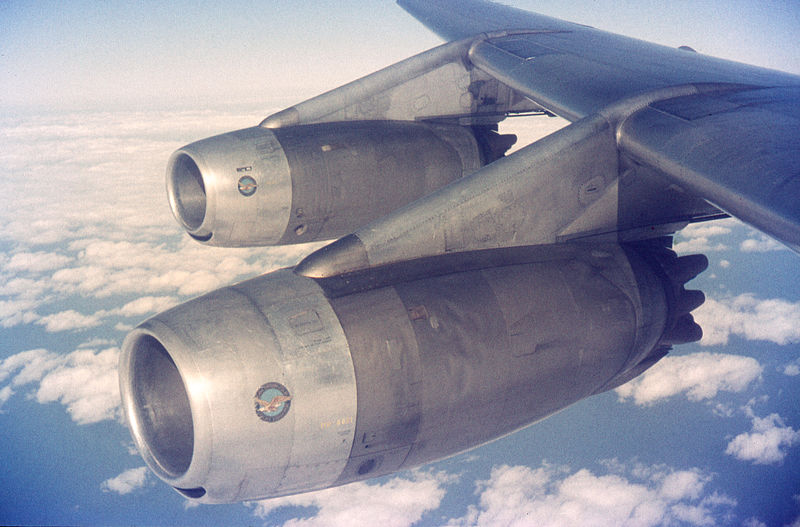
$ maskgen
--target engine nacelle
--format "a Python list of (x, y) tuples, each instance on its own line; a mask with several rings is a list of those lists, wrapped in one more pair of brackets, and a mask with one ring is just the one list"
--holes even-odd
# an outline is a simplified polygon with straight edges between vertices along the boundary
[(124, 342), (120, 371), (123, 405), (134, 440), (148, 465), (159, 477), (185, 495), (206, 502), (229, 502), (284, 495), (329, 487), (397, 471), (452, 455), (529, 425), (581, 399), (614, 386), (616, 381), (641, 372), (665, 354), (669, 343), (701, 337), (688, 312), (702, 302), (702, 294), (684, 291), (682, 284), (703, 268), (704, 257), (675, 259), (674, 253), (607, 246), (583, 247), (568, 245), (451, 255), (320, 282), (284, 269), (216, 291), (151, 318), (133, 331)]
[(509, 147), (494, 132), (484, 131), (477, 137), (472, 129), (460, 126), (397, 121), (362, 121), (313, 124), (273, 129), (255, 127), (227, 133), (189, 144), (172, 154), (167, 171), (167, 189), (173, 214), (192, 237), (206, 244), (228, 247), (289, 244), (336, 238), (346, 234), (463, 176), (473, 172), (497, 155), (498, 144), (503, 152)]

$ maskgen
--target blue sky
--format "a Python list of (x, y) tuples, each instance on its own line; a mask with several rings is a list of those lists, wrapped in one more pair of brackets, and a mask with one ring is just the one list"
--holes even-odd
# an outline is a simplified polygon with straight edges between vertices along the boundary
[[(800, 525), (800, 281), (796, 278), (800, 257), (733, 220), (689, 227), (676, 240), (680, 253), (706, 252), (712, 264), (694, 283), (709, 299), (696, 315), (707, 335), (701, 343), (682, 346), (653, 369), (620, 390), (587, 400), (545, 421), (495, 443), (416, 471), (308, 495), (247, 505), (192, 506), (144, 469), (120, 417), (115, 367), (124, 333), (143, 318), (202, 292), (295, 262), (309, 247), (223, 250), (200, 246), (182, 235), (170, 214), (164, 193), (163, 170), (170, 152), (185, 143), (211, 134), (252, 125), (276, 110), (438, 44), (438, 40), (391, 2), (327, 2), (187, 4), (10, 1), (0, 4), (0, 66), (0, 333), (0, 524), (159, 525), (163, 524), (334, 525), (344, 517), (347, 525), (537, 525), (540, 519), (572, 519), (561, 524), (616, 525), (624, 513), (634, 514), (630, 525)], [(800, 27), (800, 8), (787, 2), (671, 2), (514, 1), (513, 5), (670, 45), (687, 44), (702, 52), (800, 73), (800, 57), (794, 44)], [(525, 137), (534, 138), (564, 123), (548, 119), (512, 122)]]
[[(0, 105), (50, 105), (87, 107), (91, 103), (115, 106), (156, 102), (174, 104), (177, 98), (187, 105), (264, 100), (280, 95), (289, 96), (330, 88), (438, 44), (438, 39), (390, 1), (332, 0), (257, 3), (242, 0), (218, 4), (211, 2), (89, 2), (20, 2), (11, 0), (0, 4), (0, 19), (7, 21), (0, 37), (3, 67), (0, 76), (4, 89), (0, 97)], [(686, 44), (708, 54), (795, 72), (800, 71), (800, 59), (792, 46), (800, 23), (800, 12), (792, 0), (767, 1), (737, 0), (725, 2), (679, 0), (665, 4), (651, 0), (634, 2), (604, 0), (569, 2), (550, 0), (519, 0), (513, 5), (672, 46)]]

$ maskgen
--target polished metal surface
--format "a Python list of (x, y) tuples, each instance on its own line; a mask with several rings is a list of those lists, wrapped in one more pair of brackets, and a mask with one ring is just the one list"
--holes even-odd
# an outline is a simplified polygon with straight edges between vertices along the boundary
[(286, 230), (276, 244), (288, 244), (335, 238), (351, 232), (358, 227), (385, 215), (479, 169), (482, 165), (481, 153), (475, 135), (470, 129), (460, 126), (388, 121), (356, 121), (344, 123), (327, 123), (287, 127), (274, 130), (288, 160), (292, 178), (292, 207)]
[[(649, 103), (651, 111), (642, 111), (619, 129), (620, 153), (680, 188), (690, 200), (701, 198), (800, 252), (800, 141), (797, 110), (800, 106), (800, 80), (798, 76), (641, 41), (482, 0), (398, 0), (399, 4), (431, 29), (448, 39), (475, 37), (467, 55), (472, 63), (479, 69), (552, 112), (575, 122), (645, 94), (676, 91), (671, 97), (664, 95)], [(699, 94), (680, 93), (680, 87), (700, 86)], [(704, 217), (696, 205), (687, 206), (699, 213), (689, 219)], [(627, 106), (627, 116), (644, 109)], [(512, 35), (493, 34), (512, 28), (517, 29)], [(626, 201), (636, 202), (638, 195), (625, 196)], [(453, 11), (471, 14), (463, 17)]]
[(505, 113), (533, 111), (541, 108), (494, 78), (470, 66), (466, 56), (473, 39), (466, 39), (442, 45), (267, 117), (259, 125), (268, 128), (280, 128), (302, 124), (367, 120), (415, 120), (448, 118), (464, 125), (495, 123), (505, 118)]
[[(398, 4), (447, 40), (475, 39), (469, 54), (471, 62), (495, 78), (519, 91), (541, 106), (572, 121), (586, 117), (615, 102), (641, 93), (683, 84), (699, 83), (752, 84), (766, 87), (783, 86), (800, 86), (800, 78), (784, 73), (716, 58), (609, 33), (601, 30), (482, 0), (399, 0)], [(491, 33), (514, 30), (514, 34), (496, 36)]]
[(337, 480), (347, 461), (353, 441), (356, 413), (355, 379), (348, 344), (334, 312), (317, 284), (286, 270), (211, 293), (148, 320), (133, 331), (124, 342), (120, 374), (121, 392), (132, 435), (148, 466), (161, 478), (187, 496), (207, 502), (229, 502), (327, 487)]
[(389, 213), (479, 169), (483, 165), (491, 161), (492, 131), (442, 123), (420, 123), (396, 121), (355, 121), (292, 126), (273, 130), (257, 127), (236, 131), (189, 144), (172, 155), (167, 172), (167, 189), (173, 214), (192, 237), (205, 244), (232, 247), (301, 243), (336, 238)]
[(640, 163), (654, 167), (691, 192), (705, 196), (723, 211), (744, 221), (800, 252), (800, 103), (800, 87), (778, 89), (734, 90), (681, 97), (654, 103), (632, 115), (619, 130), (620, 148)]
[(682, 258), (659, 246), (624, 247), (614, 244), (561, 244), (512, 251), (496, 250), (441, 256), (420, 266), (413, 262), (399, 263), (396, 269), (371, 269), (350, 281), (348, 292), (337, 282), (312, 280), (285, 269), (211, 293), (146, 321), (125, 340), (120, 385), (133, 436), (145, 459), (157, 475), (188, 497), (209, 503), (271, 497), (329, 487), (413, 467), (469, 449), (533, 423), (585, 397), (607, 389), (654, 364), (672, 344), (700, 337), (689, 313), (703, 298), (682, 288), (703, 267), (704, 261)]
[(141, 442), (148, 445), (149, 450), (152, 454), (148, 462), (156, 464), (162, 473), (175, 476), (185, 473), (191, 463), (194, 447), (194, 436), (192, 416), (187, 392), (179, 371), (169, 354), (158, 340), (149, 335), (141, 335), (134, 344), (139, 351), (130, 361), (130, 384), (125, 390), (130, 398), (128, 408), (134, 410), (128, 415), (132, 428), (139, 432)]
[(363, 293), (336, 298), (332, 302), (350, 343), (360, 393), (356, 438), (349, 466), (340, 482), (360, 479), (367, 473), (383, 474), (402, 468), (409, 468), (468, 449), (539, 420), (596, 390), (630, 364), (634, 364), (656, 344), (667, 321), (667, 306), (663, 286), (649, 269), (635, 274), (624, 251), (614, 246), (592, 248), (566, 246), (530, 253), (526, 262), (409, 281)]
[[(191, 236), (200, 241), (216, 244), (216, 240), (223, 240), (225, 245), (234, 246), (275, 244), (286, 230), (291, 209), (292, 183), (289, 165), (283, 149), (272, 131), (257, 126), (216, 136), (189, 144), (175, 152), (170, 159), (167, 170), (167, 192), (172, 211), (178, 221)], [(242, 185), (249, 181), (252, 194)]]
[[(615, 183), (618, 173), (618, 159), (613, 129), (603, 117), (580, 121), (486, 167), (477, 173), (359, 229), (355, 233), (308, 257), (299, 265), (298, 272), (311, 277), (324, 277), (357, 270), (359, 265), (383, 265), (408, 259), (469, 250), (555, 243), (561, 239), (562, 231), (571, 236), (616, 232), (618, 203)], [(589, 215), (592, 220), (579, 224), (582, 215)]]

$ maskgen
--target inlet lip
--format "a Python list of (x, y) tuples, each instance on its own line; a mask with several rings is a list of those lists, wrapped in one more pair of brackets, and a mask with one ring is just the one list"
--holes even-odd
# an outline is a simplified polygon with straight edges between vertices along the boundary
[(167, 192), (172, 213), (179, 222), (189, 233), (202, 237), (209, 233), (200, 230), (205, 223), (209, 212), (208, 201), (207, 183), (204, 177), (204, 172), (201, 168), (202, 163), (197, 157), (182, 149), (177, 151), (171, 156), (167, 170)]
[(166, 347), (155, 335), (144, 331), (134, 331), (126, 340), (123, 346), (123, 359), (120, 378), (123, 403), (133, 438), (148, 465), (161, 476), (171, 479), (179, 478), (186, 474), (192, 462), (195, 444), (194, 421), (189, 397), (183, 376)]
[(194, 488), (203, 482), (209, 472), (211, 448), (209, 431), (211, 427), (208, 405), (199, 375), (186, 342), (167, 322), (155, 317), (142, 323), (127, 336), (122, 346), (119, 368), (120, 391), (123, 409), (132, 438), (144, 461), (157, 476), (173, 487), (188, 489)]

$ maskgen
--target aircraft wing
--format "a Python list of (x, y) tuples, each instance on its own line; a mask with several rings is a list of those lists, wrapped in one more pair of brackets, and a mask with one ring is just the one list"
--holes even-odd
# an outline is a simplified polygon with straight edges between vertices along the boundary
[(602, 113), (615, 123), (618, 151), (637, 165), (652, 168), (691, 193), (800, 251), (800, 80), (796, 76), (719, 59), (682, 49), (673, 49), (481, 0), (398, 0), (400, 5), (432, 30), (449, 41), (482, 35), (470, 48), (468, 58), (476, 66), (548, 110), (573, 122)]
[(756, 86), (800, 86), (800, 79), (792, 75), (706, 56), (683, 49), (666, 47), (482, 0), (398, 0), (398, 4), (447, 41), (487, 35), (470, 49), (469, 58), (477, 67), (489, 72), (558, 115), (573, 121), (590, 115), (617, 102), (638, 94), (686, 84), (740, 84)]

